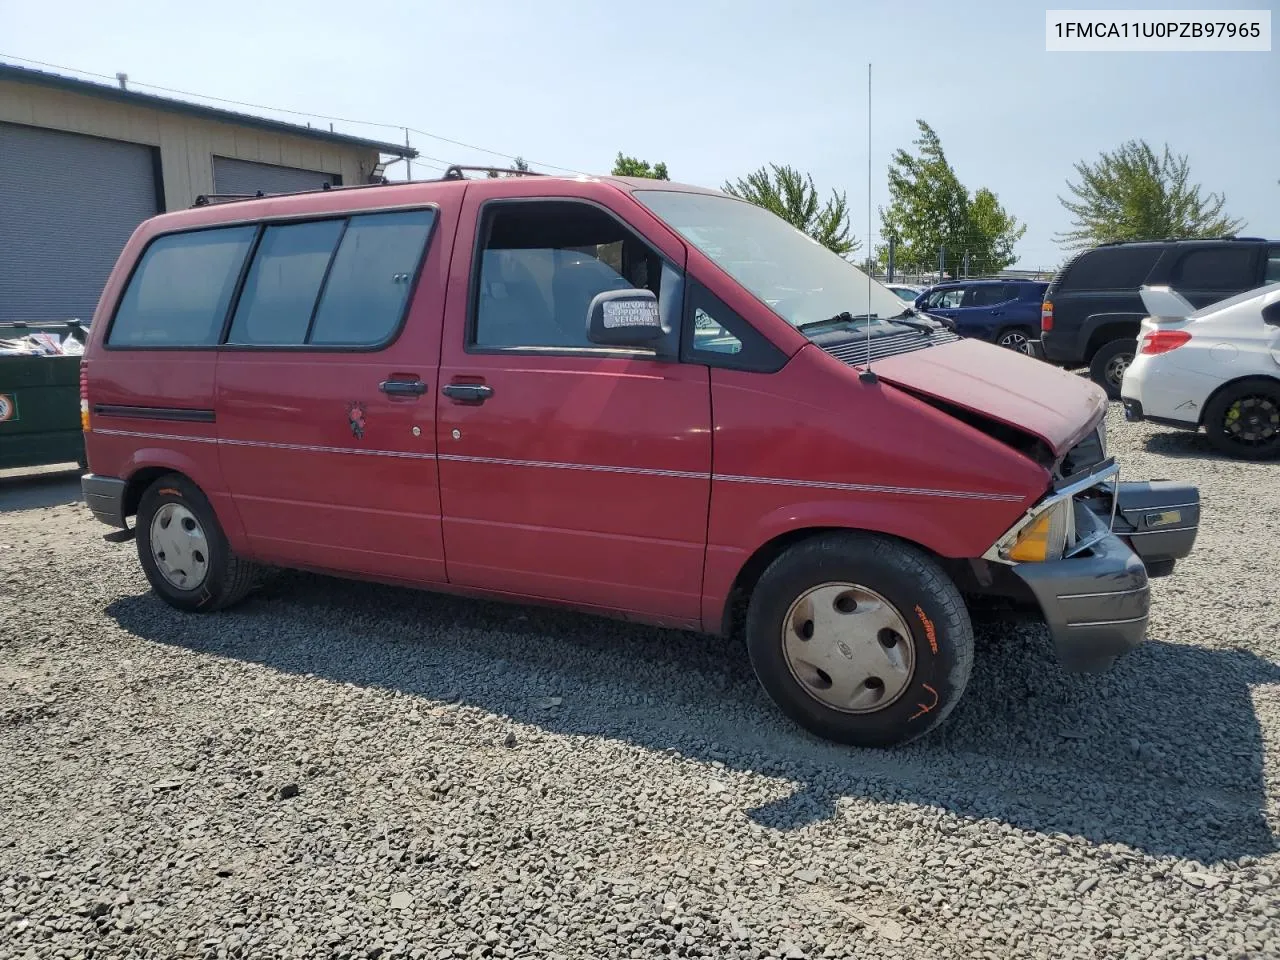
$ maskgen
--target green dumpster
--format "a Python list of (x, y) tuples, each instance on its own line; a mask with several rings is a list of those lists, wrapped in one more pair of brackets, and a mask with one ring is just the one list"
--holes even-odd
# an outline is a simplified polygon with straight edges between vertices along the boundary
[[(80, 355), (25, 354), (20, 351), (34, 347), (56, 349), (70, 338), (83, 345), (86, 333), (77, 321), (65, 322), (0, 322), (0, 469), (75, 462), (84, 467), (84, 445), (80, 419), (79, 382)], [(72, 344), (67, 352), (75, 351), (77, 344)]]

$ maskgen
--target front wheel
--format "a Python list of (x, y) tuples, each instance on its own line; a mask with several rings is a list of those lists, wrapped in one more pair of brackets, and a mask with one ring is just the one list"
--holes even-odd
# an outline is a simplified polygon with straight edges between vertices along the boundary
[(892, 746), (913, 740), (940, 725), (960, 699), (971, 671), (974, 641), (971, 622), (958, 590), (940, 567), (919, 549), (880, 536), (835, 533), (817, 536), (788, 549), (767, 568), (753, 592), (747, 612), (747, 644), (752, 665), (762, 686), (784, 713), (812, 733), (835, 742), (868, 747)]
[(1098, 349), (1090, 363), (1090, 378), (1104, 389), (1109, 399), (1118, 401), (1121, 397), (1121, 391), (1124, 374), (1136, 355), (1137, 343), (1136, 339), (1121, 339), (1108, 342)]
[(1280, 456), (1280, 382), (1266, 378), (1250, 378), (1228, 386), (1220, 392), (1205, 406), (1204, 423), (1209, 440), (1217, 450), (1229, 456), (1243, 459), (1260, 460)]
[(136, 539), (140, 562), (155, 593), (172, 606), (185, 611), (212, 611), (234, 604), (244, 597), (253, 586), (256, 570), (254, 565), (233, 554), (211, 505), (198, 486), (180, 474), (168, 474), (155, 481), (143, 492), (137, 512)]

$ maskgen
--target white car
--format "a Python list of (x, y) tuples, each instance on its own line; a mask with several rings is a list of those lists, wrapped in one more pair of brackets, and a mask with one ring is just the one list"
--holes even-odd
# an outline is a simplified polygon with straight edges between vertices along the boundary
[(915, 301), (920, 294), (924, 292), (924, 288), (911, 285), (894, 283), (886, 283), (884, 286), (904, 301), (910, 303)]
[(1169, 286), (1141, 287), (1140, 292), (1149, 316), (1141, 322), (1135, 359), (1124, 373), (1121, 396), (1127, 421), (1146, 421), (1189, 430), (1204, 428), (1213, 446), (1227, 455), (1251, 460), (1280, 456), (1280, 283), (1273, 283), (1197, 310)]

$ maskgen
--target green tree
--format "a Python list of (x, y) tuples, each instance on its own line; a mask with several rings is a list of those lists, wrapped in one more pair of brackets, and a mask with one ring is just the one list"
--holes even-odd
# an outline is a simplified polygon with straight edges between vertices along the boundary
[[(512, 166), (514, 170), (523, 173), (530, 172), (529, 164), (521, 156), (516, 156), (513, 160)], [(490, 169), (486, 175), (488, 178), (495, 179), (504, 176), (514, 176), (518, 174), (501, 174), (496, 170)]]
[[(983, 186), (971, 196), (946, 158), (938, 135), (924, 120), (917, 120), (920, 136), (912, 143), (917, 149), (915, 156), (899, 148), (892, 159), (888, 174), (891, 203), (880, 211), (882, 234), (897, 239), (897, 263), (936, 264), (940, 248), (945, 248), (948, 270), (954, 275), (968, 254), (969, 275), (994, 273), (1015, 262), (1014, 247), (1027, 230), (1001, 206), (995, 194)], [(887, 262), (887, 247), (878, 250), (881, 264)]]
[(1107, 242), (1173, 238), (1198, 238), (1231, 235), (1244, 226), (1244, 221), (1224, 216), (1225, 196), (1212, 193), (1202, 196), (1200, 185), (1191, 183), (1187, 156), (1174, 156), (1166, 143), (1159, 155), (1143, 140), (1130, 140), (1111, 153), (1103, 151), (1093, 165), (1083, 161), (1074, 164), (1079, 183), (1066, 182), (1075, 200), (1058, 199), (1073, 216), (1073, 229), (1057, 236), (1058, 241), (1073, 249), (1089, 248)]
[(833, 190), (831, 199), (820, 207), (818, 193), (811, 176), (788, 166), (769, 164), (732, 183), (726, 182), (723, 187), (725, 192), (771, 211), (840, 256), (846, 256), (856, 251), (862, 244), (851, 236), (846, 196)]
[(651, 167), (647, 161), (642, 161), (635, 157), (627, 156), (618, 152), (612, 171), (612, 175), (621, 176), (638, 177), (668, 181), (670, 177), (665, 162), (658, 162)]

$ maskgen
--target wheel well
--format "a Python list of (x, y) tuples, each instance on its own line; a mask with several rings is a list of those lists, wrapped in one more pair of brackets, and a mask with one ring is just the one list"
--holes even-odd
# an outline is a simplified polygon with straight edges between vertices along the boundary
[(745, 623), (746, 607), (762, 574), (774, 560), (789, 548), (805, 540), (827, 533), (860, 533), (899, 541), (924, 552), (939, 562), (950, 575), (954, 576), (952, 563), (921, 544), (881, 532), (847, 527), (811, 527), (794, 530), (780, 535), (760, 546), (745, 563), (734, 580), (722, 616), (721, 631), (724, 636), (732, 636), (740, 632)]
[(1085, 363), (1091, 363), (1094, 356), (1102, 346), (1114, 340), (1136, 338), (1140, 327), (1137, 321), (1111, 323), (1101, 326), (1091, 334), (1085, 353)]
[(137, 471), (130, 477), (126, 486), (123, 502), (123, 515), (127, 517), (136, 515), (142, 494), (147, 488), (159, 478), (177, 472), (169, 468), (157, 467), (146, 467)]
[(1280, 388), (1280, 379), (1264, 373), (1253, 373), (1233, 379), (1222, 384), (1218, 387), (1206, 398), (1199, 415), (1198, 423), (1203, 426), (1206, 412), (1212, 403), (1226, 390), (1243, 382), (1254, 380), (1268, 381)]

